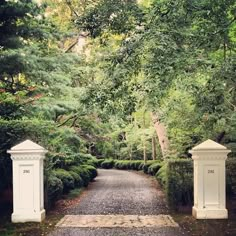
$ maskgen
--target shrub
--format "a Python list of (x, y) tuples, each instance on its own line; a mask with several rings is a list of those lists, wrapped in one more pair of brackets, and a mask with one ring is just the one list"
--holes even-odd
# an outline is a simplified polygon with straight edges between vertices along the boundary
[(162, 166), (155, 175), (156, 178), (160, 184), (164, 189), (164, 190), (166, 189), (167, 175), (167, 166), (168, 162), (164, 162), (162, 165)]
[(82, 164), (87, 163), (91, 165), (92, 165), (96, 166), (95, 165), (96, 158), (90, 154), (86, 153), (80, 153), (76, 156), (78, 156), (77, 163), (74, 164)]
[(112, 159), (106, 159), (101, 163), (101, 167), (105, 169), (108, 169), (113, 168), (114, 164), (114, 160)]
[(158, 162), (151, 164), (148, 169), (148, 174), (152, 175), (156, 175), (156, 174), (162, 166), (163, 164), (159, 162)]
[(50, 122), (40, 120), (36, 119), (28, 120), (4, 120), (0, 119), (0, 170), (1, 176), (0, 191), (12, 185), (12, 160), (10, 159), (10, 155), (5, 152), (11, 148), (15, 145), (27, 139), (30, 139), (35, 142), (47, 148), (45, 145), (48, 141), (48, 135), (49, 131), (54, 130), (54, 125)]
[(101, 167), (101, 163), (105, 161), (105, 159), (97, 159), (97, 163), (95, 164), (97, 164), (97, 168), (100, 168)]
[(142, 162), (139, 167), (139, 169), (145, 171), (143, 172), (147, 174), (148, 172), (149, 165), (150, 166), (157, 161), (149, 160), (151, 161), (146, 161), (146, 163)]
[(144, 162), (140, 160), (138, 161), (133, 161), (132, 164), (132, 169), (135, 170), (141, 170), (139, 169), (140, 165)]
[[(156, 175), (156, 177), (159, 182), (164, 189), (166, 194), (167, 201), (170, 207), (177, 209), (181, 205), (193, 205), (193, 161), (190, 159), (177, 159), (175, 160), (167, 160), (164, 164), (159, 170)], [(230, 198), (236, 195), (236, 160), (232, 158), (226, 160), (226, 184), (227, 196)]]
[(133, 161), (129, 161), (129, 165), (130, 169), (135, 170), (140, 170), (139, 167), (141, 164), (142, 163), (144, 162), (141, 160), (131, 160)]
[(46, 194), (45, 192), (46, 203), (47, 207), (49, 207), (57, 200), (61, 197), (63, 190), (63, 184), (61, 180), (54, 175), (52, 173), (50, 176), (49, 174), (46, 184)]
[(69, 172), (74, 179), (75, 183), (75, 187), (83, 187), (84, 185), (84, 183), (82, 177), (79, 175), (80, 174), (70, 170)]
[(79, 174), (83, 181), (83, 185), (84, 187), (88, 186), (88, 185), (90, 181), (90, 174), (88, 170), (84, 169), (80, 166), (71, 166), (69, 169), (69, 170), (74, 172), (78, 174)]
[(193, 161), (190, 159), (180, 159), (176, 160), (169, 160), (167, 166), (166, 190), (167, 198), (168, 203), (170, 207), (177, 209), (179, 204), (180, 205), (184, 205), (193, 204)]
[(232, 196), (236, 196), (236, 159), (232, 158), (228, 158), (226, 162), (226, 186), (227, 194), (229, 197)]
[(139, 167), (143, 161), (139, 160), (117, 160), (119, 161), (115, 161), (114, 167), (117, 169), (121, 169), (126, 170), (128, 169), (133, 170), (139, 170)]
[(90, 180), (93, 180), (97, 175), (97, 171), (95, 167), (91, 165), (82, 165), (82, 168), (88, 170), (90, 175)]
[(63, 193), (67, 193), (72, 189), (75, 187), (75, 181), (72, 175), (67, 171), (63, 169), (55, 169), (57, 170), (53, 170), (54, 175), (62, 181), (63, 185)]
[(123, 160), (119, 160), (115, 162), (114, 166), (115, 168), (124, 170), (129, 169), (129, 161)]
[(85, 163), (87, 164), (97, 168), (98, 166), (98, 161), (99, 163), (98, 159), (92, 156), (91, 159), (90, 159)]

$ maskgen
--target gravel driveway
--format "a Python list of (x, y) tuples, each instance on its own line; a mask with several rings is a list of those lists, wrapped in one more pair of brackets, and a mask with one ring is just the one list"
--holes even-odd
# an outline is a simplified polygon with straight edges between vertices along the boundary
[[(147, 216), (153, 218), (159, 215), (165, 215), (169, 214), (167, 207), (165, 203), (162, 191), (158, 188), (155, 180), (147, 176), (128, 171), (112, 170), (98, 170), (98, 176), (88, 189), (82, 196), (79, 204), (66, 212), (64, 213), (67, 215), (81, 215), (85, 216), (89, 219), (90, 214), (91, 215), (104, 215), (99, 217), (113, 220), (112, 218), (122, 217), (126, 219), (128, 217)], [(168, 224), (162, 227), (158, 226), (146, 227), (108, 227), (103, 226), (95, 228), (88, 227), (75, 227), (76, 223), (71, 220), (72, 226), (65, 227), (59, 227), (49, 235), (54, 236), (76, 236), (125, 236), (144, 235), (149, 236), (160, 235), (175, 236), (184, 234), (179, 227), (169, 227)], [(71, 216), (73, 219), (78, 217), (76, 217)], [(109, 224), (109, 222), (104, 222)]]

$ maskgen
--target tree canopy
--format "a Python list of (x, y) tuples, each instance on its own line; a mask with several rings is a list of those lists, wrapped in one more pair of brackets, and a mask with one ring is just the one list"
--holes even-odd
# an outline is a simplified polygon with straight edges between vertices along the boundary
[[(232, 0), (202, 0), (198, 1), (180, 0), (152, 0), (148, 1), (102, 0), (91, 1), (45, 0), (38, 1), (24, 0), (2, 0), (0, 6), (0, 130), (5, 133), (0, 149), (3, 157), (7, 155), (5, 150), (21, 139), (17, 132), (21, 134), (20, 127), (28, 131), (32, 130), (33, 134), (25, 134), (44, 144), (51, 152), (54, 159), (67, 155), (69, 160), (76, 152), (90, 154), (100, 157), (110, 157), (120, 159), (149, 159), (175, 157), (189, 157), (188, 150), (196, 144), (208, 138), (224, 144), (234, 149), (236, 141), (236, 87), (236, 3)], [(47, 128), (41, 131), (41, 124)], [(5, 132), (8, 126), (11, 132)]]

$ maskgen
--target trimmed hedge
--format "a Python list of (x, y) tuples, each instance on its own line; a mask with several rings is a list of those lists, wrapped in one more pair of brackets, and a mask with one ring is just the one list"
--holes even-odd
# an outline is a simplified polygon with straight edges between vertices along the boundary
[(106, 159), (101, 163), (101, 167), (105, 169), (108, 169), (113, 168), (114, 164), (114, 160), (112, 159)]
[(88, 186), (89, 183), (91, 178), (90, 173), (89, 171), (85, 169), (80, 166), (71, 166), (69, 169), (69, 170), (74, 172), (80, 175), (80, 176), (83, 181), (83, 185), (84, 187)]
[[(173, 209), (177, 210), (179, 206), (184, 205), (193, 205), (193, 161), (190, 159), (177, 159), (175, 160), (170, 160), (166, 161), (156, 174), (156, 178), (164, 189), (166, 196), (168, 204)], [(227, 159), (226, 164), (226, 183), (227, 197), (229, 198), (236, 195), (236, 160), (232, 158), (231, 159)]]
[[(150, 172), (150, 174), (155, 175), (155, 174), (159, 169), (162, 165), (160, 162), (151, 160), (146, 162), (145, 164), (143, 160), (119, 160), (105, 159), (100, 159), (98, 162), (100, 167), (107, 169), (113, 168), (125, 170), (142, 170), (146, 173)], [(152, 165), (151, 169), (148, 168)]]
[(162, 167), (163, 163), (157, 162), (152, 164), (148, 167), (148, 174), (153, 175), (154, 175), (158, 172), (161, 167)]
[(148, 170), (149, 166), (150, 166), (158, 161), (154, 160), (151, 160), (149, 161), (145, 162), (147, 163), (142, 162), (139, 167), (139, 169), (144, 171), (144, 173), (148, 174)]
[(88, 171), (90, 176), (90, 181), (92, 181), (97, 175), (97, 171), (95, 167), (91, 165), (82, 165), (82, 168)]
[(170, 160), (166, 163), (168, 163), (166, 167), (166, 179), (165, 188), (167, 199), (168, 204), (171, 208), (176, 209), (178, 208), (178, 205), (185, 205), (192, 204), (193, 200), (193, 164), (192, 160), (186, 159), (181, 159), (179, 160)]
[[(154, 161), (147, 161), (147, 163), (145, 163), (141, 160), (117, 160), (119, 161), (115, 161), (114, 167), (117, 169), (130, 170), (143, 170), (145, 172), (154, 175), (159, 169), (162, 165), (160, 162)], [(152, 168), (150, 169), (150, 173), (149, 173), (149, 169), (152, 165)]]
[(103, 161), (104, 163), (105, 159), (97, 159), (96, 165), (97, 163), (97, 168), (100, 168)]
[(130, 165), (129, 167), (129, 161), (125, 160), (118, 160), (120, 161), (116, 161), (114, 165), (114, 168), (118, 169), (125, 170), (129, 169)]
[(72, 189), (75, 187), (75, 181), (72, 175), (67, 171), (63, 169), (55, 169), (57, 170), (53, 170), (53, 174), (59, 179), (62, 181), (63, 185), (63, 193), (67, 193)]
[(83, 179), (82, 178), (79, 174), (80, 173), (77, 173), (73, 171), (68, 171), (74, 179), (75, 187), (80, 187), (78, 188), (83, 187), (84, 183)]
[(49, 207), (55, 203), (56, 200), (60, 199), (61, 195), (62, 197), (63, 189), (63, 184), (61, 180), (53, 174), (49, 176), (46, 185), (47, 190), (46, 201), (46, 206)]
[(231, 158), (226, 160), (226, 186), (227, 196), (236, 196), (236, 160), (235, 158)]

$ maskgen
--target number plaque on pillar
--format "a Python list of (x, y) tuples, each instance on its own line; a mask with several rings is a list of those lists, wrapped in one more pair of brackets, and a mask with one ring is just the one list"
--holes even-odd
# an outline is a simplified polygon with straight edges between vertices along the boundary
[(226, 208), (225, 197), (226, 193), (225, 180), (225, 160), (227, 159), (227, 155), (230, 151), (225, 147), (211, 140), (208, 140), (193, 148), (190, 152), (194, 161), (194, 205), (192, 211), (193, 216), (198, 219), (224, 219), (228, 218), (228, 212)]
[(13, 147), (7, 152), (11, 154), (11, 158), (13, 162), (13, 207), (12, 222), (16, 223), (21, 222), (41, 222), (45, 218), (44, 201), (44, 194), (43, 161), (47, 152), (44, 148), (33, 142), (29, 140), (27, 140)]

